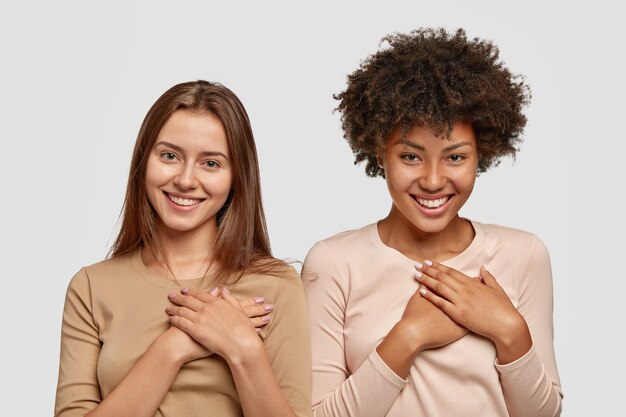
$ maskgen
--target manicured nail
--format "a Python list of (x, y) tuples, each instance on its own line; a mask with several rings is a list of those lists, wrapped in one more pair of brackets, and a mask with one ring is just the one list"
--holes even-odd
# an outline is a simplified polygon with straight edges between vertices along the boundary
[(173, 299), (175, 298), (177, 294), (175, 293), (170, 293), (169, 295), (168, 293), (168, 298)]
[(425, 260), (424, 263), (425, 264), (429, 266), (432, 266), (433, 265), (432, 261), (428, 260)]
[(266, 315), (261, 317), (262, 321), (266, 323), (270, 321), (270, 315), (268, 314)]
[(423, 266), (423, 264), (419, 262), (415, 262), (414, 266), (416, 267), (414, 268), (421, 269)]
[(416, 271), (414, 275), (415, 277), (415, 279), (419, 280), (420, 276), (421, 278), (423, 274), (419, 271)]
[(261, 332), (261, 329), (259, 328), (255, 328), (257, 334)]
[(217, 295), (219, 291), (219, 287), (213, 287), (215, 288), (211, 289), (209, 293), (214, 296), (216, 296)]
[(423, 296), (425, 296), (427, 292), (424, 288), (421, 288), (419, 291), (419, 293)]
[(229, 290), (225, 287), (221, 290), (228, 295), (231, 294)]
[(263, 304), (264, 302), (264, 298), (262, 297), (258, 297), (254, 299), (255, 303), (258, 304)]
[(264, 306), (264, 310), (269, 312), (273, 310), (274, 306), (271, 304), (265, 304)]
[(182, 294), (187, 295), (189, 291), (189, 288), (182, 288), (181, 291)]

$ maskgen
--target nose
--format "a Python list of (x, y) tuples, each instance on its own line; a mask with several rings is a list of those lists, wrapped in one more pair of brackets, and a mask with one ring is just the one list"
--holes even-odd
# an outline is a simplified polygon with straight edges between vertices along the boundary
[(427, 191), (434, 192), (438, 191), (444, 187), (448, 180), (448, 179), (445, 173), (445, 169), (435, 162), (428, 162), (424, 164), (422, 173), (419, 177), (418, 182), (421, 188)]
[(197, 179), (195, 173), (193, 164), (185, 164), (182, 168), (178, 173), (174, 179), (175, 184), (182, 189), (191, 189), (197, 187)]

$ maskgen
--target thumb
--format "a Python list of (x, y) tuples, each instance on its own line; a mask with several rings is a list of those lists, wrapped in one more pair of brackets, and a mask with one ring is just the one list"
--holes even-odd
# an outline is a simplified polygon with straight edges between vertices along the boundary
[(222, 298), (234, 307), (243, 312), (243, 308), (238, 300), (231, 293), (225, 286), (222, 290), (221, 295)]
[(489, 287), (496, 288), (500, 287), (495, 278), (487, 269), (486, 265), (483, 264), (480, 269), (480, 278), (482, 279), (483, 283)]

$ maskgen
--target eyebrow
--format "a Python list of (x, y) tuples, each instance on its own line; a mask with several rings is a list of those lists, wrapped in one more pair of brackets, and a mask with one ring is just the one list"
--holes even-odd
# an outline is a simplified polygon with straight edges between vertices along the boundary
[[(171, 148), (175, 150), (180, 153), (184, 153), (184, 149), (179, 146), (166, 141), (161, 141), (157, 143), (156, 142), (155, 147), (161, 145)], [(221, 152), (217, 151), (204, 151), (199, 154), (202, 156), (220, 156), (224, 158), (228, 161), (229, 160), (228, 156)]]
[[(426, 150), (424, 146), (422, 145), (405, 139), (405, 140), (401, 141), (398, 141), (397, 144), (403, 145), (412, 148), (424, 151)], [(456, 143), (444, 148), (443, 152), (449, 152), (468, 145), (471, 146), (471, 142), (467, 141), (463, 141), (463, 142)]]

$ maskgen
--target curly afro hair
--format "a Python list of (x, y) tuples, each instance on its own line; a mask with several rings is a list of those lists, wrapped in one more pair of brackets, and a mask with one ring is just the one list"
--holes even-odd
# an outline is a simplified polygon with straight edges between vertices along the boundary
[(398, 126), (404, 136), (413, 125), (431, 126), (438, 135), (448, 138), (454, 124), (459, 121), (471, 122), (476, 134), (479, 159), (478, 173), (498, 164), (503, 155), (515, 156), (526, 121), (521, 109), (530, 102), (531, 93), (522, 76), (512, 74), (499, 59), (499, 50), (492, 42), (475, 38), (469, 41), (463, 28), (450, 35), (443, 29), (420, 28), (407, 34), (394, 34), (384, 37), (381, 42), (389, 44), (362, 61), (358, 69), (348, 76), (347, 89), (333, 97), (340, 102), (336, 109), (340, 112), (344, 137), (349, 143), (355, 155), (355, 164), (367, 160), (366, 173), (370, 176), (384, 176), (383, 170), (378, 166), (376, 156), (385, 146), (386, 139)]

